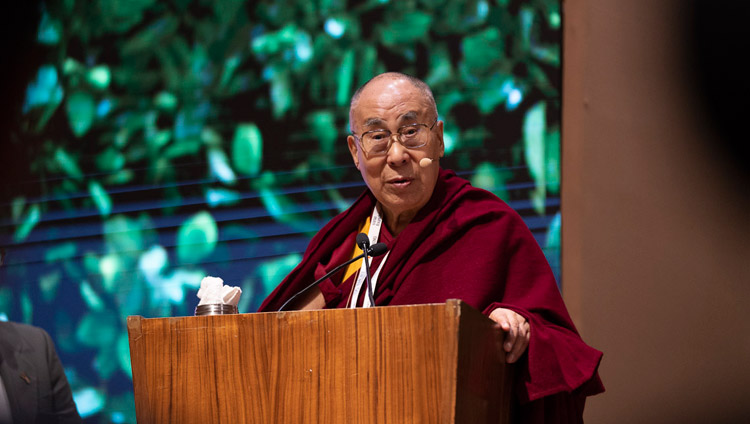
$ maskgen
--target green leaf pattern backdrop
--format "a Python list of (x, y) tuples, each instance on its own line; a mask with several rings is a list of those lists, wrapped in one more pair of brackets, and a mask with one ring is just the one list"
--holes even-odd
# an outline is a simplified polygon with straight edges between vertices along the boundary
[(127, 315), (153, 317), (191, 315), (197, 303), (195, 293), (203, 276), (214, 275), (243, 288), (240, 312), (251, 312), (298, 262), (309, 239), (329, 219), (347, 207), (365, 187), (347, 152), (348, 102), (355, 88), (382, 71), (402, 71), (422, 78), (433, 88), (445, 129), (446, 157), (441, 164), (504, 199), (523, 216), (559, 276), (560, 90), (560, 4), (551, 0), (509, 1), (345, 1), (129, 0), (63, 0), (41, 2), (33, 45), (35, 63), (16, 109), (19, 118), (3, 142), (21, 174), (3, 183), (0, 284), (0, 318), (40, 325), (53, 335), (81, 413), (90, 422), (135, 422), (130, 363), (125, 322)]

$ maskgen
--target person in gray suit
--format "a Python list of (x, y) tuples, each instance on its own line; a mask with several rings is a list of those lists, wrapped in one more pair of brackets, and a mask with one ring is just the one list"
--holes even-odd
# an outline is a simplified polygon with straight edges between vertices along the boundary
[(71, 390), (52, 341), (47, 332), (38, 327), (10, 322), (0, 322), (0, 424), (65, 423), (78, 423), (82, 422), (73, 399)]

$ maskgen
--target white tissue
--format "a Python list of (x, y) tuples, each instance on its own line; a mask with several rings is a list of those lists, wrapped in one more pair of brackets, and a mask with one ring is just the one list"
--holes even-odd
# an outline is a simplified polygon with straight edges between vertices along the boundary
[(208, 276), (202, 279), (197, 295), (200, 300), (198, 305), (215, 304), (227, 304), (235, 306), (238, 304), (242, 290), (238, 287), (223, 285), (223, 281), (221, 278)]
[(239, 287), (229, 286), (223, 286), (222, 291), (222, 303), (237, 306), (242, 292), (242, 291)]

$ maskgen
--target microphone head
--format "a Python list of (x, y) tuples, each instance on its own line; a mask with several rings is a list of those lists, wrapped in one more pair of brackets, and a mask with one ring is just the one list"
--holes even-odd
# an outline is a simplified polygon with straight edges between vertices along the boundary
[(358, 233), (356, 237), (356, 243), (359, 248), (364, 252), (368, 248), (370, 244), (368, 236), (364, 233)]
[(373, 244), (368, 253), (371, 257), (375, 257), (379, 256), (383, 254), (387, 251), (387, 245), (384, 243), (380, 242), (380, 243)]
[(425, 168), (431, 165), (433, 161), (433, 159), (429, 158), (424, 158), (419, 161), (419, 163), (420, 167)]

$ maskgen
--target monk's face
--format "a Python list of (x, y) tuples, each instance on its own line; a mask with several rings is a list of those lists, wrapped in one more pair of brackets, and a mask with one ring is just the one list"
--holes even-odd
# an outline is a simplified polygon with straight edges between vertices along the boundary
[[(382, 78), (367, 85), (352, 109), (351, 122), (353, 132), (358, 135), (371, 130), (388, 130), (395, 135), (402, 126), (419, 123), (426, 124), (427, 145), (416, 149), (407, 149), (393, 138), (390, 147), (384, 156), (367, 155), (361, 147), (360, 140), (350, 135), (347, 140), (353, 160), (368, 187), (385, 210), (386, 219), (393, 218), (410, 220), (430, 199), (437, 180), (439, 170), (438, 159), (444, 155), (443, 134), (443, 124), (440, 120), (433, 126), (437, 118), (431, 103), (427, 97), (407, 80), (399, 78)], [(418, 162), (424, 158), (430, 158), (434, 160), (428, 167), (421, 167)]]

